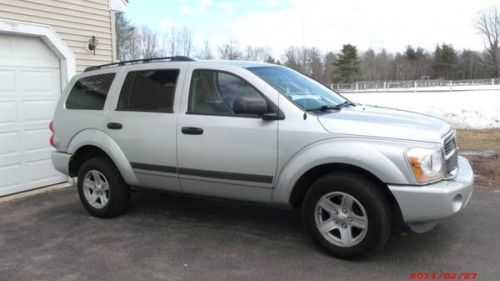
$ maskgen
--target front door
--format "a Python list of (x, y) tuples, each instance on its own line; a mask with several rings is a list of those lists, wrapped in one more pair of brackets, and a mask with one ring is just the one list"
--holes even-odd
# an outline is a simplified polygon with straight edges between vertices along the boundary
[(179, 175), (183, 192), (252, 201), (267, 202), (271, 201), (271, 191), (276, 170), (278, 121), (265, 121), (257, 115), (235, 114), (232, 109), (234, 101), (239, 97), (259, 97), (263, 96), (256, 88), (240, 77), (232, 73), (215, 70), (195, 69), (192, 73), (190, 78), (189, 95), (181, 107), (178, 123), (177, 134), (179, 165)]
[(170, 68), (139, 70), (132, 70), (124, 75), (122, 87), (116, 102), (107, 115), (106, 128), (108, 134), (116, 141), (130, 163), (139, 182), (139, 186), (174, 191), (180, 191), (180, 186), (177, 174), (176, 129), (176, 115), (174, 114), (175, 102), (176, 93), (181, 91), (177, 85), (182, 85), (181, 69), (174, 66)]

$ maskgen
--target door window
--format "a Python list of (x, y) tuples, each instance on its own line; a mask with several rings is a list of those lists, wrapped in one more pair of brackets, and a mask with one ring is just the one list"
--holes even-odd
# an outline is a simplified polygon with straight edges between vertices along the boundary
[(177, 80), (179, 74), (179, 70), (146, 70), (144, 71), (132, 71), (128, 73), (123, 84), (116, 110), (121, 111), (159, 112), (166, 113), (173, 113), (173, 104)]
[(262, 94), (249, 83), (238, 76), (225, 72), (210, 70), (195, 70), (193, 73), (190, 87), (189, 98), (188, 113), (197, 114), (230, 116), (249, 115), (247, 114), (236, 114), (233, 110), (233, 104), (238, 97), (249, 97), (264, 98)]

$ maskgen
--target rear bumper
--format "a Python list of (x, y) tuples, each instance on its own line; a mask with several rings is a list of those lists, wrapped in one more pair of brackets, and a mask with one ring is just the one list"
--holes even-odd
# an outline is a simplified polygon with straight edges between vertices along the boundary
[(403, 218), (406, 223), (417, 223), (438, 221), (449, 217), (461, 211), (469, 204), (473, 191), (473, 187), (474, 177), (472, 169), (467, 159), (459, 157), (458, 163), (459, 169), (457, 177), (452, 180), (445, 180), (432, 184), (424, 186), (411, 186), (389, 185), (389, 189), (391, 190), (399, 205)]
[(71, 156), (71, 154), (55, 151), (54, 150), (51, 154), (51, 158), (54, 168), (65, 175), (69, 176), (69, 164)]

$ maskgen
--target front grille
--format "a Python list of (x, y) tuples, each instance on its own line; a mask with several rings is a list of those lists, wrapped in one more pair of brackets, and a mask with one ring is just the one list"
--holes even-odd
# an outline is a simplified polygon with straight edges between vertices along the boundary
[(443, 151), (445, 160), (446, 172), (446, 177), (448, 178), (455, 177), (458, 166), (458, 148), (457, 146), (455, 133), (452, 133), (452, 134), (444, 139), (443, 146)]
[(445, 139), (444, 148), (445, 155), (449, 155), (453, 150), (457, 148), (456, 141), (455, 142), (455, 138), (452, 134), (452, 136), (446, 140)]

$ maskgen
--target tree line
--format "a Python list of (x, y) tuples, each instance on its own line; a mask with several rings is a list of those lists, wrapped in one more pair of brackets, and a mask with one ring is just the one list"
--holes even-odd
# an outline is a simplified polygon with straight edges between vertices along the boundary
[(148, 26), (137, 27), (128, 20), (123, 13), (117, 14), (116, 21), (118, 60), (125, 60), (165, 56), (189, 56), (199, 59), (207, 60), (211, 59), (263, 61), (287, 66), (307, 75), (325, 84), (338, 83), (350, 83), (356, 81), (391, 80), (448, 79), (472, 79), (495, 78), (500, 77), (500, 11), (498, 7), (493, 8), (479, 12), (474, 24), (485, 43), (485, 49), (481, 51), (470, 50), (466, 49), (458, 50), (450, 44), (444, 43), (438, 44), (432, 52), (420, 47), (408, 46), (400, 52), (391, 53), (383, 49), (379, 51), (369, 49), (362, 52), (355, 46), (351, 44), (345, 44), (339, 52), (323, 52), (317, 47), (301, 47), (291, 46), (278, 58), (273, 57), (270, 48), (261, 46), (250, 46), (242, 47), (234, 40), (223, 43), (214, 48), (207, 39), (202, 46), (195, 47), (193, 32), (186, 27), (172, 27), (163, 34), (159, 34)]

